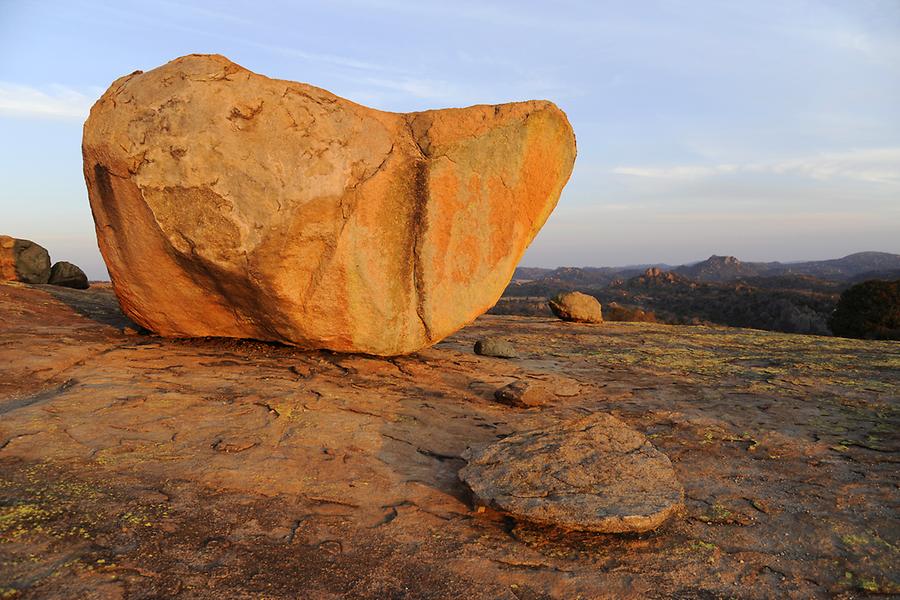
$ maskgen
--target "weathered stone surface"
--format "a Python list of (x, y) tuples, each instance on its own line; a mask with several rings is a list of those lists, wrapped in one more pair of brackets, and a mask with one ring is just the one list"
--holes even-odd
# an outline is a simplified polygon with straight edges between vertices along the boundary
[(47, 283), (50, 273), (50, 259), (47, 250), (30, 240), (18, 239), (0, 234), (0, 280), (13, 281), (36, 284), (42, 284)]
[(566, 321), (592, 323), (603, 323), (601, 306), (598, 300), (592, 296), (578, 292), (567, 292), (559, 294), (548, 302), (551, 310), (558, 318)]
[(543, 383), (518, 380), (496, 390), (494, 394), (495, 400), (500, 403), (515, 407), (523, 408), (527, 408), (545, 405), (554, 398), (555, 394)]
[(145, 73), (137, 73), (118, 79), (93, 107), (84, 129), (84, 170), (100, 246), (123, 310), (139, 324), (164, 335), (249, 337), (307, 346), (384, 355), (408, 353), (434, 343), (473, 320), (497, 301), (523, 252), (552, 211), (571, 172), (575, 156), (575, 137), (563, 112), (547, 100), (401, 114), (367, 108), (307, 84), (265, 78), (217, 55), (190, 55)]
[[(384, 360), (227, 339), (176, 340), (122, 334), (128, 324), (107, 284), (84, 290), (0, 283), (0, 578), (23, 598), (169, 597), (180, 594), (198, 600), (265, 596), (283, 598), (417, 598), (483, 600), (526, 598), (807, 598), (859, 596), (858, 581), (892, 582), (896, 575), (896, 557), (897, 519), (886, 518), (886, 507), (896, 505), (900, 450), (899, 371), (884, 366), (900, 357), (898, 343), (789, 335), (763, 331), (613, 322), (560, 335), (560, 324), (544, 319), (486, 315), (444, 341), (413, 356)], [(466, 446), (483, 446), (513, 432), (547, 428), (563, 417), (600, 410), (627, 413), (629, 425), (659, 434), (651, 441), (669, 456), (690, 498), (685, 515), (654, 536), (624, 536), (618, 539), (545, 527), (471, 511), (458, 473)], [(550, 410), (513, 410), (486, 399), (502, 382), (537, 378), (557, 389), (566, 378), (583, 388)], [(546, 356), (550, 338), (561, 359), (485, 360), (471, 356), (473, 342), (500, 332), (526, 357)], [(759, 370), (740, 363), (764, 349), (773, 364), (763, 365), (779, 382), (760, 386)], [(122, 593), (105, 593), (114, 574)], [(781, 578), (771, 568), (789, 568), (796, 577)], [(241, 452), (223, 452), (249, 442), (259, 443)]]
[(512, 343), (507, 340), (492, 337), (488, 337), (476, 341), (473, 348), (475, 353), (479, 355), (503, 358), (517, 358), (518, 354), (515, 349)]
[(598, 414), (572, 422), (565, 422), (503, 438), (481, 450), (467, 450), (463, 457), (469, 462), (458, 474), (480, 501), (516, 518), (567, 529), (610, 533), (641, 532), (655, 529), (679, 510), (683, 504), (683, 490), (667, 457), (652, 446), (644, 436), (610, 415)]
[(77, 266), (71, 263), (64, 261), (60, 261), (52, 265), (50, 271), (48, 283), (59, 286), (77, 289), (88, 289), (89, 283), (86, 274)]

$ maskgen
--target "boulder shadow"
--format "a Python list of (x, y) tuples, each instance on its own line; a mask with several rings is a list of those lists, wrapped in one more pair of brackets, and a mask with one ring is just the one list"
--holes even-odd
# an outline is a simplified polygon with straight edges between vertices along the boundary
[(95, 284), (86, 290), (80, 290), (46, 284), (34, 286), (67, 306), (78, 314), (95, 322), (120, 329), (128, 327), (138, 330), (143, 329), (122, 313), (111, 287), (103, 284)]

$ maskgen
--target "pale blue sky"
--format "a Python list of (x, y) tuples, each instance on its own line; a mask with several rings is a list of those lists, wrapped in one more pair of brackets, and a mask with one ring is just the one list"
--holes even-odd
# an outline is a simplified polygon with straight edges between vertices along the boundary
[(114, 79), (137, 69), (148, 70), (185, 53), (216, 52), (265, 75), (307, 82), (376, 108), (398, 111), (542, 98), (553, 100), (567, 112), (578, 137), (579, 154), (574, 174), (556, 210), (522, 262), (528, 266), (611, 265), (660, 261), (678, 263), (729, 253), (747, 260), (825, 259), (863, 250), (900, 251), (900, 3), (896, 0), (794, 0), (496, 1), (333, 0), (320, 2), (34, 1), (0, 0), (0, 231), (44, 244), (55, 258), (80, 263), (92, 278), (103, 276), (81, 170), (81, 125), (91, 104)]

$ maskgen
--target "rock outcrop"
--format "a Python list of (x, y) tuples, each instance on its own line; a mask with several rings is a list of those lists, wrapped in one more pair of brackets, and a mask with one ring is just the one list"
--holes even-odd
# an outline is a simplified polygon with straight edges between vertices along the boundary
[(601, 305), (595, 297), (579, 292), (568, 292), (559, 294), (548, 302), (550, 309), (559, 319), (572, 322), (599, 323), (603, 322)]
[(575, 530), (609, 533), (642, 532), (655, 529), (672, 516), (683, 506), (683, 489), (667, 456), (655, 449), (644, 436), (610, 415), (598, 414), (572, 422), (563, 422), (543, 428), (508, 436), (478, 451), (468, 450), (463, 457), (469, 462), (458, 475), (472, 490), (479, 502), (523, 520)]
[(51, 267), (48, 284), (77, 289), (86, 289), (90, 286), (87, 276), (78, 266), (66, 261), (58, 261)]
[[(224, 339), (174, 340), (135, 332), (106, 283), (84, 291), (0, 282), (0, 587), (29, 599), (176, 597), (213, 600), (228, 598), (510, 599), (860, 597), (860, 581), (877, 581), (888, 598), (898, 571), (894, 511), (900, 450), (900, 412), (893, 409), (900, 383), (897, 342), (786, 335), (756, 330), (611, 323), (561, 335), (559, 322), (486, 315), (434, 347), (390, 361)], [(513, 432), (551, 428), (563, 418), (600, 411), (619, 413), (670, 457), (687, 494), (684, 518), (672, 518), (657, 534), (612, 536), (562, 531), (471, 509), (457, 476), (467, 446), (484, 447)], [(537, 381), (570, 395), (545, 409), (513, 409), (488, 400), (497, 386), (513, 380)], [(528, 359), (512, 361), (479, 359), (470, 354), (474, 341), (500, 333)], [(760, 367), (777, 383), (760, 385)]]
[(547, 100), (401, 114), (367, 108), (310, 85), (266, 78), (216, 55), (190, 55), (145, 73), (138, 72), (118, 79), (93, 107), (84, 129), (84, 170), (101, 249), (123, 311), (141, 325), (166, 336), (225, 336), (275, 340), (308, 347), (386, 355), (408, 353), (434, 343), (473, 320), (497, 301), (523, 252), (552, 211), (571, 172), (575, 156), (575, 137), (563, 112)]
[(18, 239), (0, 234), (0, 280), (13, 281), (35, 284), (46, 284), (50, 276), (50, 258), (46, 249), (30, 240)]

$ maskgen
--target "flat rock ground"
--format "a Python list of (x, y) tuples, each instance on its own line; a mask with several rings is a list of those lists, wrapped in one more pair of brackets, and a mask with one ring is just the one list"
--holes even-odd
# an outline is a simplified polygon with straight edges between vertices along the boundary
[[(640, 324), (570, 325), (549, 319), (488, 316), (433, 348), (395, 360), (307, 351), (277, 345), (216, 339), (170, 340), (122, 331), (128, 325), (107, 286), (84, 291), (3, 283), (0, 288), (0, 597), (8, 598), (687, 598), (857, 597), (871, 593), (900, 594), (898, 494), (900, 344), (813, 337), (737, 329)], [(512, 432), (594, 412), (610, 412), (645, 434), (671, 458), (687, 493), (685, 513), (653, 533), (629, 536), (578, 534), (520, 523), (490, 511), (476, 512), (457, 475), (464, 450)], [(544, 408), (516, 409), (494, 403), (493, 390), (520, 378), (545, 381), (562, 394)], [(506, 337), (517, 346), (522, 358), (506, 360), (473, 355), (473, 341), (488, 334)]]

